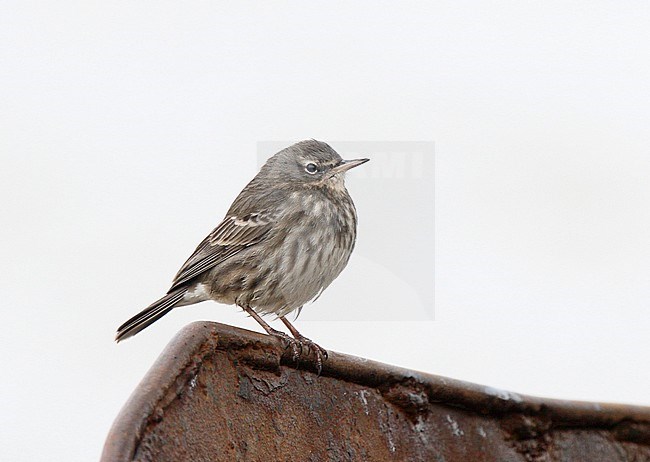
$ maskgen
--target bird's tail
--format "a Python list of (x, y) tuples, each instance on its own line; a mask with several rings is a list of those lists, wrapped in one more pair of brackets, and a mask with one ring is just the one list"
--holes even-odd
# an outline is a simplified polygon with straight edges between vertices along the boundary
[(171, 292), (155, 302), (145, 309), (128, 320), (118, 328), (115, 339), (118, 342), (136, 334), (150, 325), (168, 313), (181, 301), (186, 291), (184, 287)]

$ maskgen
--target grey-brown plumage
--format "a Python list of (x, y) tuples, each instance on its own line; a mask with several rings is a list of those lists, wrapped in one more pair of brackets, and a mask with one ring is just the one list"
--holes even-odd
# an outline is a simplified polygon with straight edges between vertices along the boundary
[[(223, 220), (201, 243), (177, 273), (167, 294), (118, 328), (116, 341), (122, 340), (136, 334), (176, 307), (211, 300), (240, 306), (258, 321), (268, 333), (282, 338), (297, 356), (303, 344), (315, 352), (319, 369), (324, 350), (298, 333), (284, 317), (320, 295), (346, 266), (355, 244), (357, 219), (355, 207), (345, 187), (344, 172), (369, 160), (344, 161), (328, 144), (312, 140), (297, 143), (277, 153), (267, 161), (258, 174), (237, 197)], [(269, 326), (259, 315), (276, 314), (292, 332), (293, 339)]]

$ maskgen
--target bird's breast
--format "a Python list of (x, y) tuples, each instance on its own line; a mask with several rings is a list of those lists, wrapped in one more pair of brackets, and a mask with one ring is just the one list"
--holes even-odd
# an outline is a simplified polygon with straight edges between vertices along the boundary
[[(290, 205), (274, 231), (273, 245), (266, 248), (267, 253), (261, 263), (273, 276), (273, 301), (265, 299), (270, 293), (259, 293), (256, 302), (262, 311), (273, 310), (276, 314), (287, 313), (303, 305), (313, 299), (337, 277), (346, 265), (353, 249), (356, 236), (356, 214), (351, 200), (334, 202), (319, 194), (306, 195), (301, 196), (299, 202)], [(263, 305), (277, 304), (280, 299), (284, 301), (282, 308)]]

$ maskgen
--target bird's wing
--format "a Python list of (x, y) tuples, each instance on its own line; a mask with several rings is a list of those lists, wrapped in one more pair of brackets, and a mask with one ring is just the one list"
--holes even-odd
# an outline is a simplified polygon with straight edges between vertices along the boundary
[(246, 248), (258, 243), (272, 230), (275, 217), (271, 214), (262, 212), (260, 213), (250, 213), (241, 217), (229, 215), (205, 238), (175, 276), (170, 291), (172, 291), (195, 277), (217, 265)]

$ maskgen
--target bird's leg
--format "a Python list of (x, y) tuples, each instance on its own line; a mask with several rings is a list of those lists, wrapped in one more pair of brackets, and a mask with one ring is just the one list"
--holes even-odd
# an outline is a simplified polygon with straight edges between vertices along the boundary
[(285, 345), (285, 350), (290, 347), (292, 348), (292, 359), (297, 362), (302, 350), (302, 345), (299, 340), (295, 339), (284, 333), (273, 328), (267, 323), (249, 306), (243, 304), (242, 309), (246, 312), (263, 327), (266, 332), (270, 335), (280, 339)]
[(316, 359), (316, 364), (318, 372), (319, 376), (322, 370), (323, 359), (328, 359), (328, 353), (325, 349), (321, 347), (311, 340), (299, 333), (297, 329), (283, 316), (279, 317), (294, 337), (301, 345), (305, 345), (310, 350), (314, 352)]

